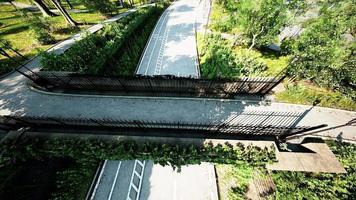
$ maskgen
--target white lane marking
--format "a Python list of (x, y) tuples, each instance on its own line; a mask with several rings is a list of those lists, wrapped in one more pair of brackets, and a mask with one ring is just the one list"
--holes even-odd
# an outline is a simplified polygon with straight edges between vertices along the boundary
[(136, 200), (137, 199), (138, 200), (139, 198), (141, 189), (143, 177), (144, 173), (145, 165), (146, 164), (144, 160), (141, 166), (142, 166), (142, 169), (140, 181), (138, 191)]
[(98, 188), (98, 186), (100, 182), (105, 168), (107, 161), (108, 160), (105, 160), (102, 168), (97, 181), (96, 185), (95, 185), (93, 193), (90, 199), (91, 200), (93, 200), (95, 195)]
[(141, 60), (140, 61), (137, 71), (138, 72), (140, 71), (141, 65), (144, 59), (143, 59), (146, 54), (147, 50), (148, 49), (150, 44), (152, 40), (153, 37), (154, 39), (156, 28), (157, 30), (157, 27), (162, 19), (164, 14), (165, 14), (168, 9), (168, 7), (163, 13), (159, 19), (153, 30), (151, 37), (150, 36), (148, 44), (144, 50), (144, 52)]
[(114, 180), (109, 194), (108, 200), (111, 200), (114, 188), (115, 187), (118, 175), (119, 172), (121, 167), (121, 161), (119, 161), (119, 164), (117, 168)]
[[(142, 162), (138, 160), (135, 160), (135, 164), (134, 165), (130, 182), (129, 189), (127, 195), (126, 200), (132, 200), (130, 196), (131, 191), (132, 187), (137, 194), (135, 200), (138, 200), (139, 198), (142, 183), (142, 179), (144, 174), (145, 165), (145, 161)], [(139, 179), (138, 188), (133, 182), (133, 181), (135, 174)], [(138, 163), (141, 167), (141, 175), (137, 175), (139, 174), (134, 172), (136, 172), (136, 167)]]
[(159, 51), (154, 72), (154, 75), (160, 75), (163, 63), (164, 52), (165, 50), (168, 37), (169, 32), (170, 30), (170, 26), (168, 24), (168, 20), (166, 23), (166, 26), (163, 34)]
[[(149, 58), (149, 61), (148, 61), (145, 73), (146, 76), (148, 71), (148, 70), (150, 62), (151, 62), (152, 56), (154, 52), (154, 50), (157, 44), (158, 38), (156, 38), (154, 45), (152, 49), (151, 54)], [(164, 22), (164, 21), (167, 17), (168, 15), (167, 13), (171, 11), (169, 9), (168, 11), (168, 7), (164, 13), (165, 15), (163, 21)], [(160, 34), (164, 23), (163, 23), (162, 23), (158, 32), (158, 36)]]
[(173, 186), (173, 195), (172, 199), (175, 200), (177, 199), (177, 182), (175, 174), (175, 172), (173, 172), (174, 185)]

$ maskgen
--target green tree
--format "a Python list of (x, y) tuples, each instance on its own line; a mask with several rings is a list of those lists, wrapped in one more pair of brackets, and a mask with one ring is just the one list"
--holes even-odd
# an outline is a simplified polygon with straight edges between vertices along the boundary
[(235, 5), (230, 5), (230, 10), (236, 6), (236, 13), (232, 16), (243, 33), (243, 35), (247, 38), (250, 45), (249, 49), (252, 49), (255, 45), (260, 46), (267, 45), (271, 43), (276, 37), (279, 33), (281, 28), (284, 26), (287, 21), (287, 5), (284, 0), (257, 0), (253, 1), (249, 0), (241, 0)]
[(48, 17), (57, 16), (56, 14), (51, 11), (50, 10), (47, 6), (43, 1), (44, 0), (34, 0), (33, 2), (38, 8), (41, 12), (43, 16), (44, 17)]
[(66, 10), (63, 6), (60, 0), (51, 0), (51, 1), (56, 8), (57, 9), (59, 10), (61, 14), (64, 18), (68, 26), (76, 27), (78, 24), (77, 22), (73, 20)]
[(356, 98), (356, 94), (355, 90), (356, 86), (356, 73), (354, 68), (356, 63), (355, 58), (355, 43), (347, 40), (345, 36), (348, 34), (354, 34), (355, 26), (355, 14), (356, 6), (351, 1), (346, 0), (342, 1), (334, 2), (332, 4), (326, 3), (322, 8), (319, 18), (309, 25), (293, 45), (293, 58), (297, 61), (290, 65), (289, 72), (297, 77), (311, 80), (321, 86), (333, 89), (336, 89), (347, 94), (353, 98)]

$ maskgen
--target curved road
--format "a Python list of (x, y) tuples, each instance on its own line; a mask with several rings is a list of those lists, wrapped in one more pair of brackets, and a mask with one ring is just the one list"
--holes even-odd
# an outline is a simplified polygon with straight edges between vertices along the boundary
[[(233, 100), (161, 98), (135, 97), (71, 95), (66, 95), (47, 93), (35, 91), (29, 88), (26, 78), (16, 72), (7, 76), (0, 81), (0, 115), (7, 115), (11, 114), (16, 115), (60, 117), (70, 117), (111, 118), (131, 120), (170, 121), (197, 122), (229, 121), (232, 117), (236, 118), (230, 123), (238, 122), (241, 123), (259, 125), (279, 125), (283, 124), (287, 125), (296, 126), (327, 124), (331, 127), (346, 123), (352, 119), (356, 118), (356, 112), (352, 112), (333, 109), (281, 103), (273, 103), (270, 105), (259, 105), (259, 102)], [(198, 4), (196, 1), (181, 0), (173, 4), (168, 18), (184, 19), (185, 14), (184, 9), (191, 9)], [(336, 137), (337, 136), (345, 139), (356, 140), (356, 134), (355, 127), (349, 126), (329, 130), (318, 134)], [(65, 49), (69, 48), (80, 35), (76, 35), (74, 38), (64, 41), (50, 50), (58, 54), (62, 53)], [(26, 64), (25, 66), (35, 71), (40, 70), (38, 57)], [(93, 32), (100, 29), (103, 25), (96, 25), (89, 30)], [(175, 43), (174, 37), (169, 37), (166, 43)], [(192, 52), (196, 45), (190, 45), (191, 50), (187, 50), (188, 46), (183, 50)], [(169, 48), (165, 48), (164, 55), (168, 55)], [(172, 70), (170, 67), (166, 68), (162, 67), (162, 69)], [(149, 42), (154, 43), (154, 36)], [(196, 22), (194, 18), (188, 20)], [(170, 23), (175, 20), (166, 20)], [(191, 75), (196, 75), (193, 70)], [(110, 20), (118, 19), (120, 16)], [(187, 6), (182, 5), (183, 1)], [(185, 40), (178, 40), (183, 43)], [(186, 11), (189, 15), (191, 11)], [(145, 54), (151, 51), (147, 50)], [(183, 25), (183, 29), (187, 28)]]

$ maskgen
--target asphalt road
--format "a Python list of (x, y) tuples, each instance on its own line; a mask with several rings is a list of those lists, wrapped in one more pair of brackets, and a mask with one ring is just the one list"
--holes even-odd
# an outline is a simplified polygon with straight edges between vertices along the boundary
[[(181, 172), (173, 171), (172, 167), (168, 166), (163, 167), (150, 161), (139, 161), (135, 160), (125, 161), (115, 161), (111, 160), (105, 162), (101, 171), (93, 192), (91, 196), (91, 200), (125, 200), (129, 199), (142, 200), (185, 200), (189, 199), (200, 200), (218, 200), (216, 182), (214, 168), (213, 164), (203, 163), (200, 165), (191, 165), (183, 166)], [(140, 162), (144, 165), (139, 166), (138, 162)]]
[(151, 36), (141, 59), (136, 73), (146, 75), (172, 75), (188, 77), (188, 76), (199, 77), (199, 71), (197, 67), (197, 57), (195, 33), (196, 21), (202, 17), (199, 9), (201, 1), (195, 0), (179, 0), (174, 2), (171, 6), (167, 8), (160, 18)]

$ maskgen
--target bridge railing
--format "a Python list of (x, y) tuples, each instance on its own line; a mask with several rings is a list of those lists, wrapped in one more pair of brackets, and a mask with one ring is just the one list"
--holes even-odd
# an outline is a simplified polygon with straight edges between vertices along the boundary
[(59, 131), (62, 133), (69, 132), (88, 132), (93, 131), (99, 135), (101, 130), (106, 134), (116, 134), (120, 133), (129, 135), (132, 133), (148, 136), (153, 132), (155, 136), (168, 137), (214, 138), (230, 138), (241, 137), (256, 138), (267, 137), (279, 139), (283, 139), (289, 136), (325, 127), (326, 125), (296, 127), (284, 125), (257, 125), (225, 122), (209, 123), (196, 123), (180, 122), (158, 121), (127, 120), (107, 118), (100, 119), (86, 118), (72, 118), (56, 117), (34, 116), (0, 116), (0, 124), (6, 125), (13, 128), (21, 128), (25, 127), (35, 131), (45, 132), (48, 131), (52, 132)]
[(59, 72), (41, 71), (34, 74), (28, 74), (36, 85), (42, 88), (53, 91), (58, 91), (81, 92), (85, 91), (90, 92), (106, 92), (117, 93), (123, 95), (165, 96), (207, 97), (226, 98), (232, 98), (236, 95), (264, 95), (268, 93), (286, 77), (282, 74), (275, 77), (245, 77), (233, 80), (223, 79), (216, 80), (206, 79), (201, 79), (186, 77), (177, 77), (169, 75), (153, 76), (103, 76), (82, 74), (66, 72)]

